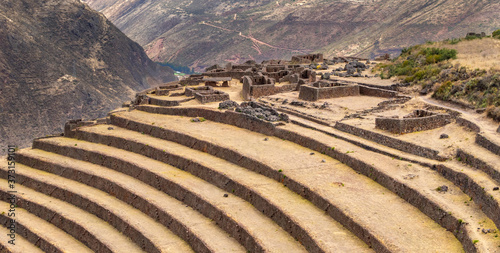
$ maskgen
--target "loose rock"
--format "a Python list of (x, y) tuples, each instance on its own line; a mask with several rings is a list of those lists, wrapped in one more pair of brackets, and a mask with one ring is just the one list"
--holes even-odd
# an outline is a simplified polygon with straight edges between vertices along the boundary
[(219, 108), (222, 109), (232, 109), (237, 107), (240, 105), (236, 102), (231, 100), (227, 100), (225, 101), (224, 101), (220, 103), (219, 104)]
[(444, 185), (441, 186), (436, 189), (440, 192), (447, 192), (448, 190), (448, 186)]
[(440, 137), (440, 139), (445, 139), (450, 137), (446, 134), (441, 134)]

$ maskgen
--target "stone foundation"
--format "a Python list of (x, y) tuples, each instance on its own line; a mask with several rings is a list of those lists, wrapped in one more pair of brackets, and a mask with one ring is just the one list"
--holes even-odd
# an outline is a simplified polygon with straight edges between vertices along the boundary
[(352, 96), (360, 96), (360, 91), (359, 86), (355, 85), (334, 86), (330, 87), (317, 87), (306, 85), (302, 85), (300, 88), (299, 99), (310, 101), (316, 101), (320, 99), (325, 99), (341, 97)]
[(375, 118), (375, 124), (376, 128), (399, 134), (408, 133), (433, 129), (441, 127), (451, 123), (451, 116), (447, 114), (435, 114), (428, 111), (422, 110), (416, 110), (414, 115), (406, 116), (402, 119), (396, 118)]
[(195, 95), (195, 93), (202, 92), (204, 92), (209, 93), (213, 91), (213, 88), (210, 86), (206, 86), (202, 87), (193, 87), (195, 88), (187, 87), (185, 89), (185, 96), (190, 97), (196, 96)]
[(213, 90), (213, 91), (205, 93), (206, 92), (198, 92), (194, 94), (194, 97), (203, 104), (207, 103), (224, 101), (230, 99), (229, 94), (226, 93), (221, 91), (215, 90)]

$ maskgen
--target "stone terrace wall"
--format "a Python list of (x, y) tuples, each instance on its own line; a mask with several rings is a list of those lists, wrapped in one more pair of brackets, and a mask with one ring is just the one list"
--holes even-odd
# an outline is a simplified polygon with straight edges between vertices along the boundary
[(451, 116), (446, 114), (435, 114), (437, 115), (426, 116), (428, 117), (406, 118), (401, 119), (395, 118), (376, 118), (375, 121), (376, 128), (389, 131), (396, 134), (408, 133), (433, 129), (447, 125), (451, 122)]
[(299, 99), (310, 101), (316, 101), (320, 99), (324, 99), (341, 97), (352, 96), (356, 96), (360, 95), (359, 86), (355, 85), (340, 86), (328, 87), (319, 88), (307, 85), (302, 85), (300, 88)]
[(203, 108), (192, 108), (160, 107), (138, 106), (137, 109), (147, 112), (161, 114), (191, 117), (197, 117), (202, 116), (208, 120), (216, 122), (228, 124), (253, 131), (269, 135), (273, 135), (276, 127), (273, 123), (264, 121), (246, 114), (236, 112), (227, 110), (225, 111), (219, 111)]
[(439, 156), (439, 151), (424, 147), (408, 142), (391, 137), (387, 136), (367, 130), (343, 123), (337, 122), (334, 127), (335, 128), (342, 131), (361, 137), (398, 150), (420, 156), (428, 158), (443, 161), (447, 158)]
[(457, 117), (456, 119), (456, 123), (474, 132), (479, 133), (480, 131), (480, 129), (478, 125), (462, 117)]
[(488, 139), (483, 135), (482, 134), (478, 134), (477, 133), (475, 142), (479, 145), (493, 153), (499, 156), (500, 156), (500, 144), (498, 144)]
[[(367, 163), (348, 154), (334, 150), (325, 144), (309, 137), (278, 128), (274, 124), (257, 119), (244, 114), (229, 111), (223, 112), (200, 108), (170, 108), (139, 106), (138, 109), (152, 113), (193, 117), (202, 116), (209, 120), (235, 126), (268, 135), (284, 139), (327, 155), (345, 164), (392, 191), (419, 209), (436, 222), (451, 231), (456, 231), (455, 235), (462, 243), (466, 252), (476, 252), (475, 245), (466, 230), (461, 229), (456, 225), (461, 223), (450, 213), (436, 211), (441, 209), (439, 205), (429, 200), (417, 191), (409, 187), (403, 182), (396, 180), (390, 175), (385, 174)], [(282, 179), (283, 175), (258, 161), (244, 156), (233, 150), (194, 140), (198, 146), (205, 147), (204, 151), (266, 176), (284, 183), (293, 191), (303, 196), (319, 207), (328, 207), (328, 214), (352, 231), (356, 235), (378, 252), (389, 252), (385, 245), (372, 236), (369, 231), (353, 222), (346, 215), (339, 211), (320, 195), (303, 185), (289, 178)], [(119, 117), (111, 115), (111, 119), (116, 125), (126, 128), (128, 121)], [(146, 129), (136, 129), (136, 131), (151, 132)], [(188, 139), (183, 136), (180, 140)], [(147, 125), (152, 128), (156, 126)], [(444, 168), (436, 168), (439, 170)]]

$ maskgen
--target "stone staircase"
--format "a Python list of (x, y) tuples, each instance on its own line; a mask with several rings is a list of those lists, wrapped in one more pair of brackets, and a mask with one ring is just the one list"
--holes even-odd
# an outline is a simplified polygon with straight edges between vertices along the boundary
[[(171, 109), (155, 105), (142, 105), (136, 110), (113, 113), (110, 123), (80, 127), (64, 137), (41, 138), (34, 141), (33, 148), (20, 150), (16, 152), (17, 209), (18, 220), (16, 246), (7, 243), (8, 238), (3, 238), (0, 248), (9, 252), (90, 252), (329, 252), (500, 252), (500, 239), (497, 232), (485, 233), (483, 229), (497, 230), (500, 219), (498, 210), (499, 194), (491, 189), (497, 183), (487, 171), (477, 171), (459, 162), (443, 162), (407, 154), (300, 118), (291, 118), (299, 124), (274, 125), (256, 121), (250, 123), (219, 110), (192, 108)], [(0, 180), (0, 193), (5, 201), (10, 196), (7, 180)], [(1, 178), (7, 178), (8, 169), (0, 166)], [(208, 121), (192, 122), (191, 117), (204, 117)], [(10, 222), (4, 213), (0, 218), (4, 226)], [(436, 190), (442, 186), (448, 186), (447, 192)], [(4, 209), (8, 209), (8, 202), (0, 202)]]

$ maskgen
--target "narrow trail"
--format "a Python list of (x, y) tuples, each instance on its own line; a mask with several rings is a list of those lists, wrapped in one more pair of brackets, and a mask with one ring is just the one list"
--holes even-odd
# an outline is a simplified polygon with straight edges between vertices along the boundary
[(262, 51), (259, 45), (263, 45), (274, 49), (286, 50), (290, 51), (295, 52), (306, 54), (310, 52), (310, 50), (306, 50), (294, 49), (282, 47), (274, 46), (262, 41), (255, 38), (250, 34), (251, 35), (245, 35), (240, 31), (233, 30), (218, 26), (209, 23), (202, 20), (201, 24), (204, 25), (210, 26), (215, 28), (230, 32), (234, 32), (238, 33), (238, 35), (244, 38), (251, 40), (253, 44), (252, 48), (253, 48), (260, 54), (258, 55), (262, 54)]
[(495, 136), (496, 130), (498, 128), (498, 124), (493, 122), (487, 118), (469, 110), (464, 109), (448, 104), (441, 103), (427, 96), (426, 97), (420, 96), (422, 97), (418, 97), (425, 103), (453, 110), (461, 113), (463, 117), (464, 117), (476, 124), (480, 126), (481, 126), (481, 131), (484, 131), (488, 133), (493, 134), (492, 136)]

